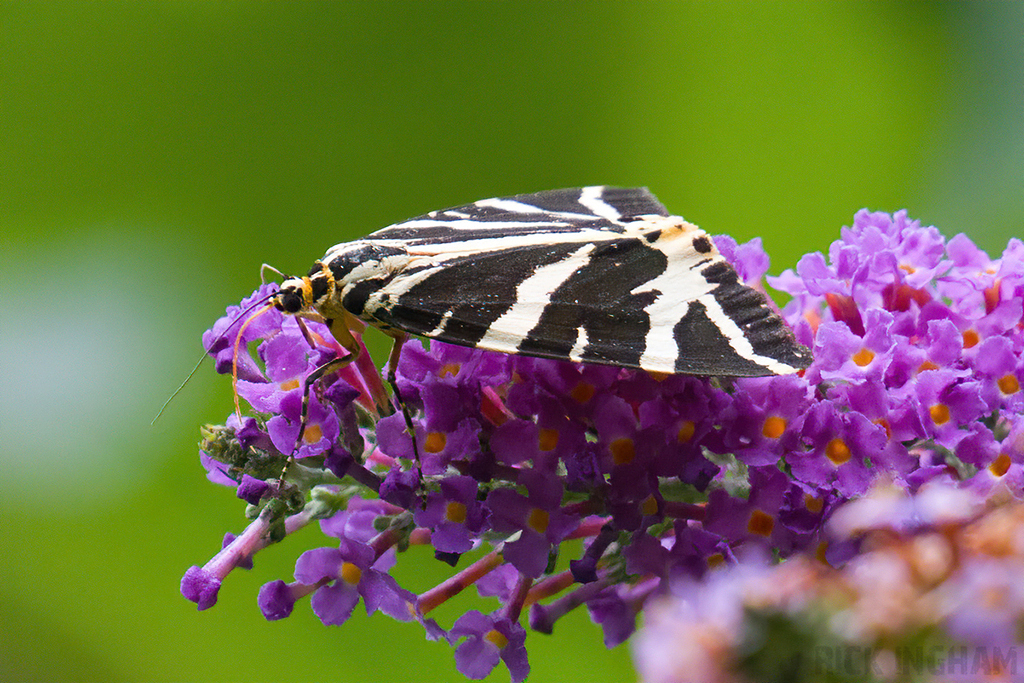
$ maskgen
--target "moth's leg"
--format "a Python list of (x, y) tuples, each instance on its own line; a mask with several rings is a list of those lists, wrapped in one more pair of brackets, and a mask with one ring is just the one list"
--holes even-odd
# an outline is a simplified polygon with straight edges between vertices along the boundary
[(404, 417), (407, 429), (412, 439), (413, 451), (417, 466), (421, 464), (413, 421), (407, 405), (402, 398), (396, 378), (396, 371), (400, 358), (402, 348), (408, 337), (405, 333), (397, 330), (390, 330), (386, 333), (393, 338), (394, 342), (389, 356), (388, 365), (387, 380), (392, 388), (397, 406), (401, 411)]
[(387, 334), (393, 338), (393, 345), (389, 354), (387, 380), (392, 385), (397, 397), (398, 391), (396, 381), (396, 373), (397, 367), (401, 354), (401, 350), (408, 337), (406, 333), (396, 330), (389, 330)]
[(283, 482), (287, 470), (294, 461), (294, 457), (299, 448), (307, 426), (310, 392), (315, 382), (324, 376), (340, 370), (356, 360), (360, 353), (360, 347), (351, 334), (343, 325), (335, 325), (333, 320), (324, 320), (334, 337), (344, 349), (348, 351), (347, 355), (331, 360), (316, 368), (304, 379), (299, 428), (295, 443), (281, 474), (281, 481)]
[[(359, 356), (357, 362), (358, 372), (367, 391), (380, 412), (385, 415), (393, 414), (396, 409), (386, 391), (384, 375), (374, 364), (372, 359), (368, 356)], [(363, 332), (367, 326), (365, 322), (354, 316), (348, 310), (342, 309), (340, 317), (335, 319), (335, 325), (344, 324), (346, 331), (356, 334)], [(364, 348), (360, 345), (360, 350)]]

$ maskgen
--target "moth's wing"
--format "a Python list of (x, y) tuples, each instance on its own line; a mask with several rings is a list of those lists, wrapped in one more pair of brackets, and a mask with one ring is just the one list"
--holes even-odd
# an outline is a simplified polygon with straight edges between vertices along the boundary
[[(535, 271), (560, 264), (568, 271), (572, 268), (572, 253), (581, 247), (577, 244), (523, 246), (446, 258), (422, 257), (411, 262), (408, 268), (370, 295), (366, 308), (370, 316), (384, 324), (414, 334), (438, 339), (452, 343), (514, 353), (515, 349), (508, 345), (479, 344), (497, 320), (519, 301), (525, 305), (528, 295), (523, 285)], [(497, 329), (513, 325), (506, 320)], [(541, 304), (540, 298), (534, 298), (533, 303)]]
[(413, 249), (418, 246), (433, 247), (499, 238), (552, 235), (575, 232), (582, 229), (622, 231), (626, 224), (643, 215), (668, 216), (667, 209), (645, 188), (618, 188), (603, 186), (579, 187), (481, 200), (470, 204), (434, 212), (387, 227), (368, 236), (372, 240), (399, 240)]
[(661, 225), (657, 239), (648, 244), (666, 256), (666, 269), (640, 287), (644, 292), (659, 294), (654, 302), (645, 309), (653, 322), (639, 364), (642, 368), (672, 367), (666, 371), (684, 374), (742, 377), (793, 373), (810, 365), (812, 357), (808, 349), (796, 342), (793, 333), (772, 308), (764, 294), (742, 283), (737, 272), (716, 249), (711, 237), (698, 228), (676, 217), (646, 221), (639, 224)]
[[(638, 216), (668, 216), (666, 208), (645, 188), (619, 188), (591, 186), (488, 199), (424, 215), (377, 231), (362, 242), (391, 247), (399, 246), (414, 258), (369, 298), (363, 310), (384, 325), (452, 343), (517, 354), (516, 346), (532, 328), (555, 287), (588, 261), (589, 246), (622, 234)], [(569, 351), (554, 347), (532, 351), (530, 355), (566, 359)]]
[(452, 343), (508, 353), (621, 366), (659, 372), (705, 375), (752, 376), (792, 372), (809, 364), (809, 356), (757, 292), (740, 284), (735, 272), (722, 258), (704, 232), (677, 217), (671, 217), (646, 189), (622, 190), (599, 187), (555, 191), (479, 202), (414, 219), (373, 234), (367, 239), (402, 245), (414, 258), (369, 298), (368, 313), (383, 325)]

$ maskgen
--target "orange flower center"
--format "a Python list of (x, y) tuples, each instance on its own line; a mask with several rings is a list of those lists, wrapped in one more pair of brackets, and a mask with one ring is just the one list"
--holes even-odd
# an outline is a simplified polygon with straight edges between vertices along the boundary
[(457, 375), (460, 370), (460, 364), (450, 363), (444, 365), (439, 369), (438, 374), (440, 377), (453, 376)]
[(648, 516), (657, 514), (658, 508), (658, 500), (652, 495), (650, 495), (641, 502), (641, 511), (643, 515)]
[(827, 555), (828, 545), (827, 541), (822, 541), (817, 544), (815, 551), (815, 559), (824, 564), (828, 565)]
[(323, 438), (322, 427), (318, 424), (312, 424), (306, 426), (303, 433), (303, 440), (308, 444), (313, 444), (318, 442)]
[(840, 465), (848, 461), (851, 456), (851, 452), (849, 448), (842, 439), (837, 437), (832, 439), (826, 446), (825, 453), (829, 460), (836, 465)]
[(508, 639), (498, 631), (492, 628), (485, 636), (486, 640), (494, 645), (500, 650), (505, 648), (508, 644)]
[(776, 439), (780, 437), (785, 431), (787, 424), (786, 420), (782, 417), (773, 415), (766, 418), (762, 428), (762, 433), (765, 438)]
[(1000, 281), (998, 278), (992, 286), (984, 290), (984, 297), (986, 305), (986, 312), (990, 313), (997, 307), (1000, 302), (1001, 297), (1000, 286)]
[(871, 363), (875, 357), (875, 353), (863, 346), (860, 350), (853, 354), (851, 358), (856, 365), (860, 367), (865, 367)]
[(359, 583), (362, 574), (362, 570), (354, 564), (349, 562), (343, 562), (340, 573), (341, 578), (347, 583), (351, 585), (355, 585)]
[(588, 402), (593, 396), (597, 388), (591, 384), (584, 382), (579, 382), (570, 393), (570, 396), (578, 403), (583, 404)]
[(633, 440), (629, 438), (619, 438), (609, 444), (609, 450), (616, 465), (629, 464), (635, 457), (635, 446)]
[(989, 471), (996, 477), (1002, 477), (1007, 473), (1012, 463), (1010, 456), (1005, 453), (1000, 453), (988, 467)]
[(747, 528), (750, 533), (766, 537), (770, 536), (774, 527), (774, 518), (770, 515), (759, 509), (754, 509), (751, 513)]
[(539, 533), (545, 533), (548, 527), (550, 520), (550, 515), (546, 510), (535, 508), (533, 508), (529, 514), (527, 520), (527, 524), (530, 528)]
[(949, 407), (943, 404), (934, 404), (929, 409), (929, 414), (933, 422), (937, 425), (941, 425), (947, 423), (951, 418)]
[(557, 429), (547, 428), (540, 428), (538, 435), (538, 444), (541, 451), (548, 452), (553, 450), (557, 445), (559, 441), (559, 432)]
[(1020, 390), (1020, 386), (1019, 382), (1015, 376), (1011, 374), (1008, 374), (998, 379), (997, 384), (1001, 392), (1005, 395), (1013, 394)]
[(686, 420), (681, 424), (677, 434), (677, 441), (680, 443), (687, 443), (692, 439), (695, 433), (695, 423), (691, 420)]
[(447, 503), (445, 511), (445, 518), (449, 521), (460, 524), (465, 522), (467, 515), (467, 509), (464, 503), (455, 501), (451, 501)]
[(444, 450), (446, 443), (446, 436), (444, 433), (436, 432), (431, 432), (427, 434), (424, 445), (424, 450), (429, 453), (438, 453)]

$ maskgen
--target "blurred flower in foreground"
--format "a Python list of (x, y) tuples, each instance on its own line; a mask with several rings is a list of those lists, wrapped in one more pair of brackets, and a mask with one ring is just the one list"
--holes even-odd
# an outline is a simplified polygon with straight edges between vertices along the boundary
[[(344, 623), (357, 605), (420, 624), (428, 638), (450, 642), (460, 672), (479, 679), (503, 661), (516, 682), (529, 673), (523, 611), (531, 629), (550, 633), (561, 615), (585, 605), (610, 648), (630, 638), (642, 613), (649, 625), (635, 647), (638, 668), (649, 681), (793, 680), (786, 671), (804, 672), (815, 653), (844, 658), (857, 646), (871, 668), (850, 677), (836, 664), (813, 680), (890, 679), (903, 644), (980, 644), (1003, 665), (1021, 624), (1014, 582), (1021, 554), (1012, 540), (999, 551), (988, 526), (1019, 515), (1024, 439), (1021, 410), (1024, 244), (1013, 239), (1000, 260), (992, 260), (961, 234), (949, 240), (905, 216), (861, 211), (826, 256), (812, 253), (770, 283), (793, 297), (783, 312), (801, 342), (814, 348), (815, 361), (802, 375), (727, 381), (646, 373), (497, 354), (437, 343), (405, 345), (395, 376), (415, 434), (390, 399), (368, 356), (313, 385), (304, 432), (299, 434), (304, 377), (342, 351), (324, 325), (269, 312), (254, 318), (238, 314), (275, 288), (266, 285), (216, 323), (203, 339), (222, 373), (237, 368), (237, 393), (253, 410), (205, 428), (201, 459), (211, 481), (237, 488), (253, 523), (204, 566), (187, 570), (181, 592), (204, 609), (214, 605), (221, 582), (233, 568), (250, 566), (254, 553), (316, 520), (326, 544), (297, 558), (294, 581), (270, 580), (257, 600), (267, 619), (285, 618), (306, 596), (324, 624)], [(430, 545), (436, 558), (458, 569), (438, 586), (400, 585), (389, 572), (410, 545)], [(760, 287), (769, 262), (758, 240), (743, 245), (721, 236), (716, 244), (752, 287)], [(498, 607), (485, 615), (473, 601), (447, 629), (426, 616), (471, 586)], [(280, 476), (293, 449), (296, 461)]]
[(846, 504), (836, 512), (829, 526), (837, 541), (856, 542), (861, 551), (836, 569), (803, 554), (771, 567), (763, 558), (715, 570), (701, 582), (687, 581), (647, 604), (644, 627), (632, 643), (640, 677), (650, 683), (730, 681), (907, 681), (1019, 681), (1024, 659), (1024, 590), (1019, 579), (1024, 568), (1024, 503), (987, 501), (975, 491), (935, 479), (913, 495), (889, 482), (881, 483), (865, 497)]

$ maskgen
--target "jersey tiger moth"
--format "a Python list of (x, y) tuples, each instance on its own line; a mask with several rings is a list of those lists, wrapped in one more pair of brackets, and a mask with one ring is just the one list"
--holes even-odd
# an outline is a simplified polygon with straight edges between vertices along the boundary
[(322, 368), (326, 373), (352, 361), (360, 348), (348, 331), (353, 316), (401, 340), (406, 333), (492, 351), (636, 369), (657, 373), (742, 377), (792, 373), (808, 366), (812, 359), (761, 293), (741, 283), (735, 269), (722, 257), (705, 231), (668, 212), (647, 189), (591, 186), (483, 200), (397, 223), (360, 239), (331, 247), (304, 277), (286, 278), (271, 303), (285, 313), (324, 319), (349, 355)]

